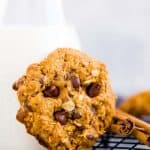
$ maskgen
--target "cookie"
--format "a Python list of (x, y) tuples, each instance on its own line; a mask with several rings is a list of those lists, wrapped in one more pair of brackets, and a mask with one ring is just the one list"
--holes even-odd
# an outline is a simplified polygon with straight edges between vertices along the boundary
[(136, 116), (140, 116), (139, 117), (143, 115), (150, 115), (150, 91), (143, 91), (145, 92), (140, 92), (136, 94), (129, 97), (122, 102), (119, 108), (126, 112), (127, 112)]
[(91, 58), (85, 54), (77, 50), (66, 48), (60, 48), (48, 55), (49, 56), (39, 63), (30, 65), (27, 69), (26, 74), (19, 79), (13, 86), (14, 90), (16, 90), (20, 104), (20, 108), (17, 114), (17, 118), (20, 122), (24, 124), (26, 128), (28, 133), (36, 137), (40, 144), (52, 150), (79, 150), (88, 148), (92, 146), (97, 139), (99, 137), (104, 134), (104, 133), (109, 126), (111, 122), (112, 118), (114, 114), (115, 104), (115, 96), (112, 90), (109, 82), (108, 75), (106, 68), (104, 64), (95, 60)]

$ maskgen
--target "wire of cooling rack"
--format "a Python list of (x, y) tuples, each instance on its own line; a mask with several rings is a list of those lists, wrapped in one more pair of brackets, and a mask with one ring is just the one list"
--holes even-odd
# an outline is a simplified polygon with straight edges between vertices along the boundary
[(99, 140), (94, 144), (93, 149), (94, 150), (150, 150), (150, 147), (146, 146), (142, 144), (137, 140), (133, 137), (124, 137), (117, 135), (112, 134), (110, 133), (106, 133), (101, 139), (97, 139)]
[[(99, 139), (98, 140), (94, 145), (93, 148), (93, 150), (150, 150), (150, 147), (147, 146), (142, 144), (136, 139), (133, 137), (125, 137), (118, 135), (110, 133), (107, 133)], [(144, 116), (142, 119), (145, 121), (150, 123), (150, 116)], [(123, 100), (123, 97), (122, 96), (118, 96), (117, 105)]]

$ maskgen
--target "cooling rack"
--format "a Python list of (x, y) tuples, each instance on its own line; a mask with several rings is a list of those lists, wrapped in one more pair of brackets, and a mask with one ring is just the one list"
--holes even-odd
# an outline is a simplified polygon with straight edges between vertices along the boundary
[(119, 135), (115, 135), (110, 133), (106, 133), (101, 139), (97, 139), (99, 140), (94, 144), (93, 149), (94, 150), (150, 150), (150, 147), (146, 146), (142, 144), (137, 140), (133, 137), (123, 137)]
[[(94, 145), (93, 148), (93, 150), (150, 150), (150, 147), (148, 146), (146, 146), (140, 143), (138, 140), (131, 136), (132, 137), (125, 137), (118, 135), (110, 133), (107, 133), (99, 139), (98, 140)], [(144, 116), (142, 119), (145, 121), (150, 123), (150, 116)], [(117, 102), (117, 105), (121, 102), (123, 98), (120, 95)]]

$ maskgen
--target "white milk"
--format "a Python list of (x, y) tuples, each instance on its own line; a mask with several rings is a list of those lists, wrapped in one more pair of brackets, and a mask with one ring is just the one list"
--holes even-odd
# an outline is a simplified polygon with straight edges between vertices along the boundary
[(13, 82), (24, 73), (27, 66), (32, 63), (35, 63), (44, 58), (49, 52), (58, 47), (68, 47), (79, 48), (79, 44), (78, 39), (76, 32), (72, 27), (65, 24), (65, 20), (63, 14), (61, 2), (60, 0), (9, 0), (8, 3), (6, 13), (5, 12), (4, 25), (0, 29), (0, 70), (0, 107), (0, 149), (9, 150), (44, 150), (32, 136), (26, 134), (25, 129), (23, 125), (17, 122), (15, 118), (18, 107), (19, 109), (19, 104), (17, 100), (15, 92), (12, 91), (11, 87)]

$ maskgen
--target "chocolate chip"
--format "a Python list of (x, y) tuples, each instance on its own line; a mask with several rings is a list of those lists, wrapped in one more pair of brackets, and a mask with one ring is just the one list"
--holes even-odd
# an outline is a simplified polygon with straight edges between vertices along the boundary
[(74, 111), (71, 118), (72, 120), (79, 119), (81, 118), (81, 115), (79, 113), (75, 112)]
[(54, 113), (55, 120), (56, 120), (62, 124), (63, 125), (65, 125), (67, 123), (69, 114), (65, 111), (63, 109), (62, 111), (58, 111)]
[(76, 127), (73, 134), (74, 134), (74, 138), (75, 137), (80, 134), (82, 133), (85, 128), (82, 126), (76, 126)]
[(94, 82), (95, 83), (91, 83), (86, 89), (86, 92), (89, 97), (95, 97), (99, 95), (100, 89), (100, 85), (98, 83)]
[(38, 134), (36, 137), (37, 141), (38, 139), (39, 144), (43, 145), (44, 147), (48, 148), (49, 144), (48, 146), (48, 142), (47, 144)]
[(17, 81), (12, 85), (12, 87), (16, 92), (18, 90), (19, 86), (24, 84), (24, 79), (26, 79), (26, 76), (25, 75), (23, 76)]
[(72, 76), (71, 79), (72, 84), (73, 88), (78, 89), (80, 86), (80, 78), (75, 76)]
[(115, 118), (113, 118), (113, 123), (116, 124), (118, 123), (118, 118), (113, 117)]
[(87, 135), (86, 137), (90, 140), (94, 140), (96, 138), (92, 135)]
[(60, 93), (60, 91), (58, 87), (53, 85), (51, 86), (49, 86), (44, 89), (46, 90), (43, 90), (43, 93), (45, 97), (58, 97)]
[(18, 90), (18, 87), (16, 82), (14, 82), (12, 86), (12, 89), (16, 91)]
[(78, 126), (77, 129), (79, 131), (83, 131), (84, 129), (84, 127), (82, 126)]

